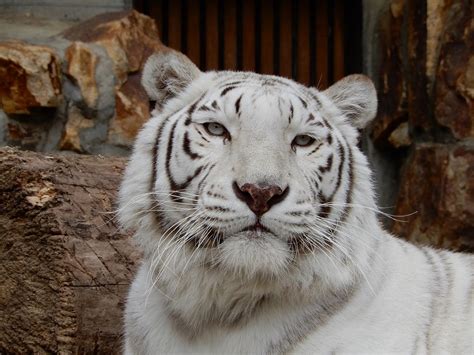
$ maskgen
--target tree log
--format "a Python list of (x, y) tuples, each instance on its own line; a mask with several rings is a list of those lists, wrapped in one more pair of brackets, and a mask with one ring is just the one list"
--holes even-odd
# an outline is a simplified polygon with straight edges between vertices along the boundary
[(141, 255), (130, 242), (130, 235), (120, 230), (113, 211), (116, 207), (116, 195), (126, 159), (96, 156), (64, 155), (46, 155), (7, 148), (0, 148), (0, 353), (120, 353), (122, 340), (122, 312), (127, 289)]

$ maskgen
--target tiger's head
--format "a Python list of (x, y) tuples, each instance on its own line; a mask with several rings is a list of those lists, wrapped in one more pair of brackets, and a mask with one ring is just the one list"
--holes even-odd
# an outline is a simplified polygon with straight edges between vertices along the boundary
[(353, 218), (363, 219), (365, 211), (356, 213), (352, 207), (355, 203), (373, 205), (370, 175), (366, 159), (357, 148), (359, 131), (376, 115), (376, 93), (371, 80), (362, 75), (350, 75), (322, 92), (281, 77), (244, 72), (202, 72), (183, 55), (173, 52), (151, 56), (145, 67), (142, 82), (152, 100), (157, 100), (157, 107), (137, 139), (120, 193), (120, 215), (125, 226), (138, 229), (137, 237), (147, 256), (163, 262), (170, 258), (181, 258), (176, 263), (207, 265), (211, 268), (250, 277), (265, 275), (277, 278), (284, 274), (294, 265), (310, 258), (323, 259), (332, 253), (344, 256), (335, 245), (354, 249), (347, 227)]

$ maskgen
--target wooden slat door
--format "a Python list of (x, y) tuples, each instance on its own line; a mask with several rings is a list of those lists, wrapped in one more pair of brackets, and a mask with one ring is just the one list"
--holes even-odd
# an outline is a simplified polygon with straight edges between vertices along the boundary
[(304, 84), (324, 88), (345, 75), (361, 70), (361, 0), (199, 0), (137, 0), (133, 3), (137, 9), (154, 18), (157, 22), (163, 43), (184, 53), (203, 70), (246, 70), (278, 75), (292, 78)]

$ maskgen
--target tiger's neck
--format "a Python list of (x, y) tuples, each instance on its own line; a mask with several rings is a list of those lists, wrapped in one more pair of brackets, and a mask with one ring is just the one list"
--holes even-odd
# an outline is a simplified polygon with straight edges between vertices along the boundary
[[(300, 307), (320, 307), (344, 300), (357, 289), (364, 288), (373, 289), (380, 276), (373, 270), (380, 270), (376, 264), (381, 259), (372, 257), (378, 252), (378, 241), (373, 236), (380, 236), (380, 240), (387, 237), (378, 224), (374, 214), (355, 210), (346, 220), (352, 231), (350, 236), (347, 231), (336, 233), (335, 238), (346, 239), (350, 237), (357, 242), (351, 244), (345, 252), (334, 246), (329, 250), (301, 256), (281, 279), (268, 278), (263, 275), (257, 275), (253, 278), (246, 278), (241, 275), (227, 273), (213, 267), (204, 255), (205, 251), (193, 250), (185, 251), (190, 255), (177, 255), (175, 260), (171, 260), (169, 266), (175, 263), (176, 269), (172, 272), (168, 270), (161, 270), (158, 285), (161, 298), (163, 293), (168, 296), (165, 301), (170, 318), (191, 336), (196, 335), (201, 328), (209, 329), (209, 325), (233, 327), (238, 324), (244, 324), (261, 312), (276, 307), (292, 307), (295, 303)], [(189, 262), (190, 257), (194, 252), (194, 261)]]

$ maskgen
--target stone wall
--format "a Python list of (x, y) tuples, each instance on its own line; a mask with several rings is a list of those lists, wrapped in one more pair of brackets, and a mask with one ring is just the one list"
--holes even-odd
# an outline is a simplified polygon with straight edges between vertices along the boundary
[(125, 11), (99, 15), (91, 19), (73, 26), (55, 36), (27, 42), (19, 41), (5, 41), (0, 43), (0, 145), (9, 145), (37, 151), (71, 150), (80, 153), (126, 155), (139, 128), (150, 117), (148, 98), (140, 84), (140, 75), (145, 61), (151, 53), (169, 49), (160, 43), (155, 22), (151, 19), (135, 11)]
[(106, 12), (118, 11), (131, 8), (132, 4), (132, 0), (33, 0), (0, 0), (0, 9), (3, 15), (14, 16), (31, 16), (39, 18), (53, 18), (57, 20), (84, 20), (96, 15)]
[(369, 131), (366, 141), (375, 169), (383, 172), (377, 175), (381, 193), (381, 204), (395, 205), (394, 213), (398, 215), (409, 215), (393, 223), (391, 227), (396, 234), (413, 241), (458, 250), (474, 250), (474, 37), (473, 2), (465, 0), (435, 0), (421, 1), (393, 0), (385, 2), (372, 20), (373, 32), (366, 32), (366, 41), (371, 41), (367, 68), (377, 83), (379, 95), (379, 111), (377, 119)]

